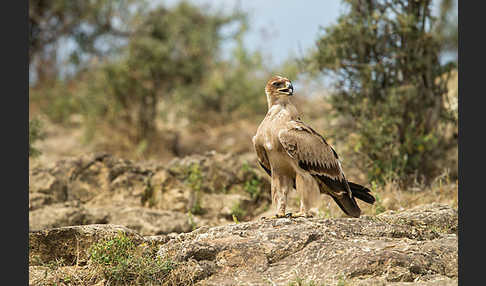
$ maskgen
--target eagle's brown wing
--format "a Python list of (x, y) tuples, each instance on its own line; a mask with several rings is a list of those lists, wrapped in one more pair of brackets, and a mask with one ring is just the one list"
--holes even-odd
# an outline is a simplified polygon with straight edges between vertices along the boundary
[(256, 152), (259, 164), (265, 170), (270, 177), (271, 175), (271, 168), (267, 154), (265, 148), (261, 145), (257, 143), (254, 140), (254, 148)]
[(321, 192), (329, 194), (346, 214), (355, 217), (359, 217), (361, 212), (355, 200), (341, 167), (338, 156), (334, 150), (325, 140), (321, 135), (301, 121), (297, 120), (293, 121), (289, 121), (286, 127), (278, 133), (279, 140), (287, 154), (296, 161), (299, 167), (313, 175), (320, 187)]

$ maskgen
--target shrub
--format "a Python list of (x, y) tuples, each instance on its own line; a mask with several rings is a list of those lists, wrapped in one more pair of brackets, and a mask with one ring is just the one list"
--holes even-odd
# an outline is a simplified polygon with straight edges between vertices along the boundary
[(308, 58), (308, 65), (334, 78), (334, 92), (330, 100), (336, 112), (342, 117), (350, 118), (350, 128), (342, 131), (347, 134), (358, 132), (355, 149), (365, 155), (368, 159), (366, 167), (370, 180), (384, 181), (386, 177), (394, 175), (405, 181), (421, 173), (427, 180), (435, 177), (441, 169), (441, 159), (447, 151), (457, 145), (457, 141), (446, 130), (448, 124), (457, 125), (457, 121), (444, 106), (443, 97), (447, 92), (447, 83), (454, 63), (442, 63), (439, 56), (447, 48), (439, 32), (443, 18), (437, 19), (431, 15), (431, 1), (400, 0), (396, 1), (379, 0), (357, 1), (344, 0), (350, 10), (338, 19), (338, 23), (325, 29), (325, 33), (317, 42), (318, 50)]
[(169, 259), (164, 259), (156, 255), (156, 248), (149, 251), (138, 251), (139, 247), (128, 237), (124, 233), (120, 233), (112, 239), (100, 242), (93, 245), (90, 249), (90, 262), (99, 267), (107, 280), (111, 283), (126, 285), (127, 283), (144, 284), (155, 284), (163, 282), (164, 278), (175, 268), (176, 264)]

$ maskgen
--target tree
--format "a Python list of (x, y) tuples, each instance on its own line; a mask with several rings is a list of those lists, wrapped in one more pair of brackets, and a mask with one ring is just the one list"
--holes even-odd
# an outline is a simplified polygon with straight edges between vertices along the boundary
[(447, 82), (454, 63), (443, 63), (440, 58), (441, 54), (451, 47), (443, 36), (445, 12), (441, 13), (442, 17), (438, 18), (431, 16), (431, 0), (364, 0), (358, 1), (344, 0), (349, 12), (340, 17), (337, 24), (324, 29), (325, 33), (317, 42), (317, 51), (308, 58), (311, 65), (318, 70), (335, 78), (334, 93), (331, 98), (332, 105), (340, 115), (352, 118), (351, 129), (358, 132), (357, 149), (369, 158), (368, 167), (370, 179), (382, 180), (392, 172), (404, 180), (417, 173), (430, 180), (437, 173), (441, 156), (458, 143), (444, 132), (446, 122), (453, 122), (454, 118), (444, 107), (443, 96), (447, 91)]
[(193, 90), (200, 87), (203, 81), (209, 77), (218, 60), (222, 39), (221, 29), (227, 25), (241, 20), (241, 14), (224, 15), (206, 12), (186, 2), (182, 2), (176, 6), (170, 9), (163, 7), (158, 8), (136, 15), (134, 19), (134, 33), (118, 59), (108, 61), (101, 67), (94, 81), (96, 88), (91, 88), (87, 103), (90, 107), (85, 108), (91, 112), (95, 109), (99, 111), (98, 115), (109, 121), (113, 127), (125, 130), (125, 134), (135, 143), (150, 142), (156, 130), (155, 121), (160, 100), (170, 100), (170, 95), (179, 89)]
[[(76, 47), (70, 55), (72, 62), (78, 64), (86, 57), (92, 55), (99, 55), (111, 51), (109, 45), (99, 45), (99, 39), (106, 41), (108, 37), (125, 38), (129, 36), (129, 31), (124, 24), (130, 13), (130, 5), (135, 2), (131, 0), (109, 0), (87, 1), (53, 0), (29, 0), (29, 67), (34, 70), (39, 83), (45, 79), (50, 80), (57, 78), (59, 72), (57, 63), (60, 41), (65, 40), (72, 40)], [(141, 5), (141, 1), (136, 1)]]

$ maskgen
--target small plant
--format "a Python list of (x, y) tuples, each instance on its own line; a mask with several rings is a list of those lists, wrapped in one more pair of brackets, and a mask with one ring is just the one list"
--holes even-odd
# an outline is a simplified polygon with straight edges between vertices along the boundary
[[(231, 210), (231, 213), (234, 221), (236, 222), (239, 220), (243, 220), (242, 219), (246, 214), (247, 213), (245, 209), (243, 209), (240, 203), (235, 203), (237, 204), (234, 204)], [(235, 220), (236, 217), (236, 221)]]
[(33, 158), (38, 156), (42, 153), (41, 152), (33, 146), (35, 142), (41, 140), (45, 139), (45, 132), (44, 134), (43, 129), (42, 122), (37, 119), (33, 119), (29, 121), (29, 157)]
[(232, 218), (234, 223), (239, 224), (238, 218), (233, 214), (232, 213)]
[(131, 258), (131, 254), (135, 249), (135, 245), (130, 238), (121, 233), (119, 233), (116, 237), (110, 240), (93, 245), (90, 250), (91, 256), (91, 260), (97, 264), (106, 266), (111, 265), (123, 264), (124, 261)]
[(196, 198), (193, 204), (190, 209), (190, 212), (193, 214), (197, 215), (201, 215), (205, 213), (204, 209), (201, 206), (199, 196), (197, 192), (196, 194)]
[(169, 259), (164, 259), (156, 254), (156, 248), (148, 252), (143, 252), (137, 251), (137, 245), (128, 237), (120, 232), (117, 236), (111, 239), (94, 244), (90, 249), (90, 262), (99, 267), (109, 283), (120, 284), (134, 284), (161, 283), (168, 274), (175, 268), (176, 264)]
[(200, 169), (199, 164), (191, 164), (189, 168), (187, 169), (186, 174), (186, 182), (189, 186), (194, 192), (195, 199), (190, 209), (190, 212), (195, 215), (204, 214), (204, 210), (201, 205), (200, 198), (200, 193), (202, 189), (203, 180), (204, 178)]
[(195, 191), (200, 191), (202, 187), (203, 180), (203, 176), (201, 172), (199, 164), (191, 164), (187, 170), (187, 178), (186, 180), (190, 187)]
[(377, 215), (384, 212), (387, 209), (383, 206), (382, 201), (380, 195), (377, 193), (374, 194), (376, 199), (374, 206), (375, 211), (375, 215)]
[(371, 182), (371, 188), (372, 192), (374, 195), (376, 200), (373, 206), (375, 214), (376, 215), (377, 215), (384, 212), (386, 209), (382, 202), (381, 196), (379, 194), (376, 190), (377, 190), (379, 183), (376, 183), (378, 182), (374, 180), (372, 181)]
[(259, 197), (261, 193), (261, 187), (262, 183), (259, 179), (255, 178), (253, 178), (245, 182), (244, 189), (247, 193), (249, 193), (252, 199), (257, 200)]
[(63, 258), (57, 258), (54, 260), (52, 260), (46, 263), (42, 263), (39, 265), (42, 265), (50, 269), (51, 270), (56, 270), (60, 267), (65, 266), (65, 263)]
[(154, 195), (154, 189), (150, 182), (151, 177), (150, 176), (146, 178), (145, 183), (145, 187), (143, 195), (142, 193), (141, 202), (144, 206), (147, 201), (150, 208), (156, 205), (156, 201)]
[(348, 284), (345, 280), (344, 276), (343, 275), (339, 275), (338, 277), (338, 281), (337, 286), (347, 286)]
[(194, 219), (193, 215), (191, 211), (188, 212), (188, 218), (190, 226), (191, 224), (191, 229), (194, 230), (198, 227), (197, 226), (194, 220)]
[(261, 194), (262, 189), (262, 185), (263, 185), (261, 180), (253, 170), (248, 163), (249, 162), (244, 162), (241, 169), (245, 174), (249, 174), (250, 178), (246, 180), (244, 184), (244, 188), (245, 192), (249, 193), (252, 199), (257, 201)]

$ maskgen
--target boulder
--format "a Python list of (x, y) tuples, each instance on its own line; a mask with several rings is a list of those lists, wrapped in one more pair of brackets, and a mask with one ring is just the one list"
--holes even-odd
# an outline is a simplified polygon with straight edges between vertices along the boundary
[[(165, 165), (155, 162), (134, 162), (117, 158), (105, 153), (96, 153), (63, 159), (53, 163), (49, 166), (33, 165), (29, 171), (29, 230), (38, 230), (62, 226), (109, 223), (124, 225), (145, 235), (152, 235), (176, 232), (187, 232), (198, 226), (205, 225), (223, 225), (233, 221), (232, 215), (237, 211), (241, 221), (244, 215), (247, 221), (255, 216), (259, 206), (269, 202), (268, 182), (259, 174), (254, 162), (250, 164), (247, 157), (209, 152), (201, 155), (194, 155), (176, 159)], [(258, 187), (252, 186), (254, 192), (261, 188), (258, 200), (244, 188), (248, 180), (257, 180), (262, 183)]]
[[(90, 246), (98, 241), (108, 239), (122, 231), (139, 246), (150, 245), (156, 249), (158, 257), (172, 260), (174, 267), (160, 284), (165, 285), (293, 285), (394, 285), (398, 286), (413, 285), (433, 286), (438, 285), (458, 285), (457, 210), (444, 205), (430, 204), (403, 211), (383, 213), (377, 216), (354, 218), (296, 218), (264, 219), (215, 227), (203, 226), (191, 232), (178, 234), (141, 236), (137, 232), (121, 226), (111, 225), (92, 225), (56, 228), (29, 233), (29, 279), (31, 285), (43, 285), (71, 277), (71, 283), (78, 285), (90, 284), (111, 285), (107, 278), (94, 273), (101, 273), (87, 262)], [(48, 264), (63, 258), (65, 264), (50, 271)]]
[[(200, 263), (200, 267), (214, 265), (214, 272), (207, 277), (198, 281), (196, 285), (233, 285), (241, 283), (247, 285), (287, 285), (293, 281), (312, 281), (316, 284), (336, 285), (340, 283), (371, 285), (392, 285), (396, 282), (418, 282), (422, 285), (448, 285), (457, 284), (458, 269), (457, 262), (457, 236), (452, 229), (457, 229), (457, 220), (450, 220), (448, 214), (457, 211), (446, 206), (438, 205), (428, 205), (415, 209), (376, 217), (323, 219), (269, 219), (211, 228), (201, 228), (187, 234), (182, 234), (160, 246), (159, 255), (163, 257), (173, 257), (176, 261)], [(436, 218), (451, 224), (443, 228), (418, 226), (402, 223), (393, 223), (402, 220), (411, 220), (436, 213)], [(391, 222), (382, 221), (381, 216)]]

